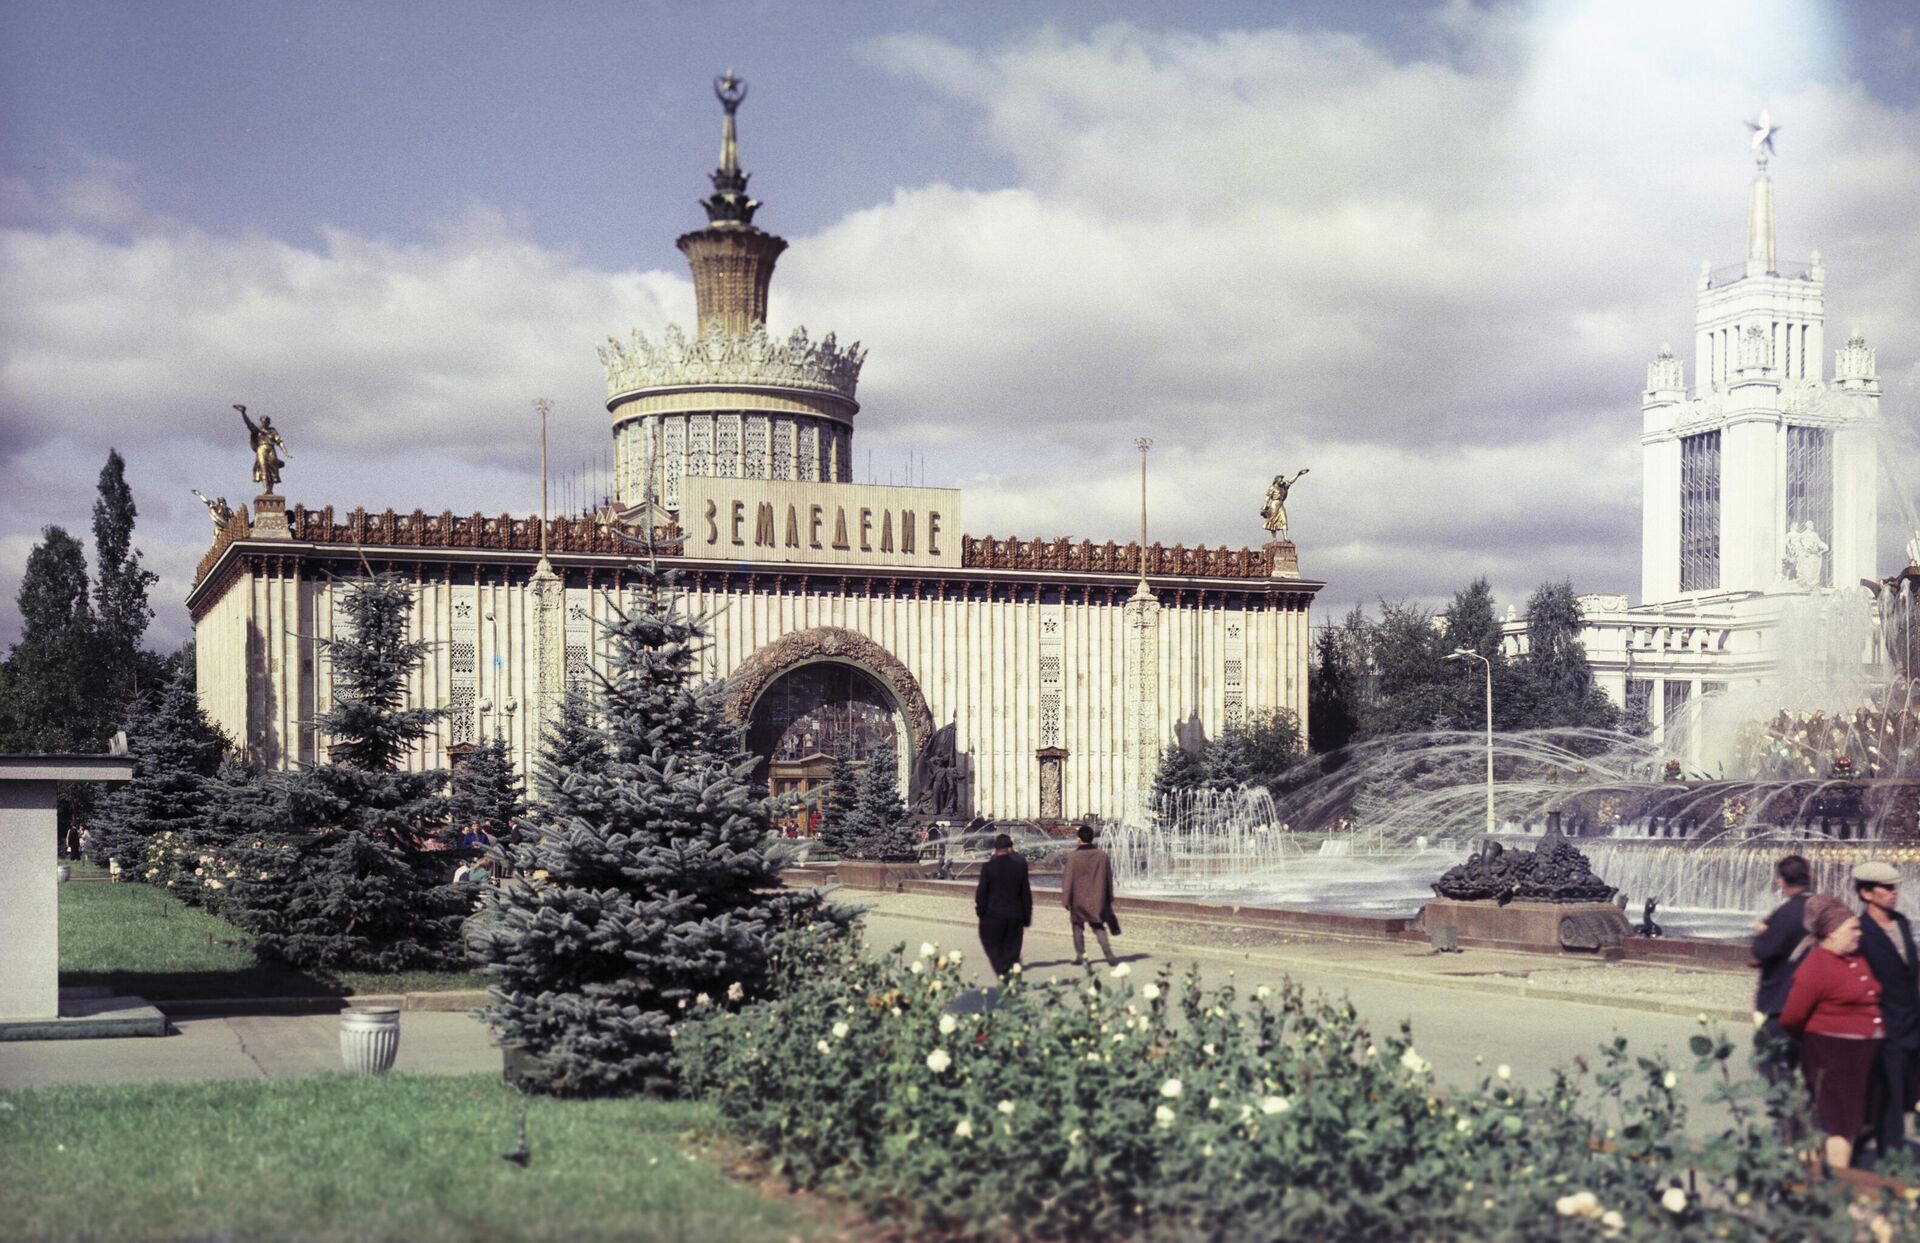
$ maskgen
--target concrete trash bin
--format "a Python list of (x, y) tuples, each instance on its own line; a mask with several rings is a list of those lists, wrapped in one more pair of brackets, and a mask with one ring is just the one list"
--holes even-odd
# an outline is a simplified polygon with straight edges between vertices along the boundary
[(396, 1058), (399, 1040), (399, 1009), (395, 1007), (369, 1007), (351, 1007), (341, 1014), (340, 1037), (343, 1062), (350, 1073), (365, 1074), (383, 1073), (391, 1069)]

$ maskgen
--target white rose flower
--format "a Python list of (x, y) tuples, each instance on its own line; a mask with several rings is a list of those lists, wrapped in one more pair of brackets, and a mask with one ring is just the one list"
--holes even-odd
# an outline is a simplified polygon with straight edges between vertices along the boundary
[(1414, 1074), (1424, 1074), (1431, 1068), (1431, 1064), (1420, 1057), (1414, 1049), (1410, 1047), (1401, 1056), (1400, 1063), (1403, 1068)]
[(956, 949), (948, 953), (947, 957), (947, 961), (952, 964), (959, 965), (963, 960), (963, 953)]
[(943, 986), (941, 980), (934, 979), (929, 982), (929, 992), (940, 992)]
[(1464, 1117), (1457, 1120), (1455, 1130), (1460, 1133), (1467, 1133), (1472, 1129), (1470, 1121)]
[(1683, 1189), (1676, 1186), (1667, 1188), (1661, 1198), (1661, 1206), (1674, 1215), (1682, 1213), (1686, 1210), (1688, 1203), (1688, 1198)]
[(1083, 1133), (1080, 1128), (1076, 1128), (1068, 1134), (1067, 1140), (1070, 1146), (1077, 1146), (1081, 1139)]
[(957, 1020), (953, 1014), (942, 1014), (937, 1027), (942, 1035), (951, 1035), (956, 1031), (958, 1026)]
[(705, 992), (701, 992), (696, 995), (695, 1001), (695, 1005), (703, 1007), (711, 1005), (711, 1000), (710, 995)]
[(1207, 1107), (1209, 1111), (1215, 1111), (1219, 1109), (1221, 1103), (1218, 1097), (1210, 1097), (1208, 1103)]
[(1178, 1078), (1169, 1078), (1160, 1086), (1160, 1096), (1169, 1099), (1176, 1099), (1182, 1094), (1183, 1088), (1182, 1081)]
[(1276, 1095), (1269, 1095), (1261, 1100), (1259, 1107), (1262, 1113), (1269, 1116), (1281, 1115), (1289, 1111), (1291, 1107), (1290, 1102), (1287, 1098)]
[(1679, 1081), (1676, 1073), (1670, 1071), (1665, 1074), (1663, 1081), (1663, 1085), (1666, 1089), (1671, 1090), (1677, 1087)]
[(1168, 1106), (1162, 1105), (1156, 1108), (1155, 1117), (1158, 1124), (1163, 1127), (1170, 1127), (1176, 1118), (1174, 1110)]
[(848, 1024), (844, 1021), (837, 1021), (833, 1026), (831, 1030), (832, 1034), (835, 1039), (844, 1039), (849, 1033), (850, 1029)]
[(919, 948), (918, 956), (923, 959), (934, 957), (938, 952), (936, 947), (931, 942), (923, 942)]
[(1093, 1063), (1097, 1063), (1101, 1060), (1100, 1055), (1096, 1052), (1089, 1052), (1086, 1056), (1086, 1061)]
[(830, 1054), (832, 1050), (832, 1046), (824, 1039), (816, 1042), (817, 1051), (823, 1054)]
[(1502, 1080), (1510, 1080), (1511, 1076), (1511, 1069), (1509, 1065), (1505, 1064), (1500, 1064), (1496, 1070), (1497, 1077)]
[(1014, 963), (1009, 969), (1009, 974), (1015, 974), (1020, 973), (1024, 970), (1020, 963)]
[(1143, 988), (1142, 993), (1143, 999), (1149, 1002), (1157, 1000), (1161, 995), (1161, 989), (1155, 984), (1150, 983)]
[(970, 1119), (963, 1118), (955, 1126), (954, 1133), (957, 1137), (965, 1139), (973, 1138), (974, 1130)]
[(729, 985), (726, 995), (729, 1001), (737, 1002), (743, 999), (744, 995), (744, 990), (742, 984), (737, 981)]
[(1122, 979), (1132, 975), (1132, 969), (1130, 964), (1122, 963), (1113, 968), (1111, 972), (1111, 978), (1116, 979)]
[(1265, 985), (1260, 985), (1255, 991), (1256, 997), (1263, 1000), (1270, 997), (1272, 991), (1270, 987)]
[(1606, 1236), (1611, 1237), (1624, 1229), (1625, 1223), (1624, 1218), (1618, 1210), (1608, 1210), (1601, 1216), (1600, 1221)]
[(925, 1060), (928, 1069), (937, 1074), (942, 1073), (951, 1066), (952, 1062), (951, 1056), (943, 1049), (936, 1049), (929, 1054)]
[(909, 971), (913, 974), (918, 975), (924, 973), (924, 964), (917, 960), (909, 964)]
[(1011, 1117), (1015, 1112), (1016, 1108), (1015, 1104), (1010, 1100), (1001, 1100), (996, 1107), (998, 1112), (1005, 1116)]

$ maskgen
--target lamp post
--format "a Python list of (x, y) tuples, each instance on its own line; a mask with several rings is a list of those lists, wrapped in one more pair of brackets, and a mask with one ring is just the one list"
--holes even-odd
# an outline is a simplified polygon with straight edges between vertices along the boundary
[(1443, 658), (1452, 661), (1471, 659), (1483, 663), (1485, 677), (1486, 796), (1486, 817), (1485, 830), (1490, 836), (1495, 830), (1493, 745), (1493, 728), (1491, 662), (1487, 657), (1472, 649), (1460, 647)]

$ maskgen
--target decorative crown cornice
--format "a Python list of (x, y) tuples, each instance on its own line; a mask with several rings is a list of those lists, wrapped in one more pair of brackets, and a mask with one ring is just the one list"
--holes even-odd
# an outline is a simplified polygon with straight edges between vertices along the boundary
[(832, 332), (815, 344), (800, 327), (783, 342), (774, 341), (760, 324), (749, 333), (730, 333), (716, 323), (702, 336), (690, 337), (677, 325), (670, 325), (657, 345), (636, 328), (626, 343), (612, 337), (598, 352), (606, 372), (610, 397), (648, 389), (695, 386), (759, 386), (807, 389), (832, 393), (852, 403), (866, 352), (858, 342), (841, 348)]

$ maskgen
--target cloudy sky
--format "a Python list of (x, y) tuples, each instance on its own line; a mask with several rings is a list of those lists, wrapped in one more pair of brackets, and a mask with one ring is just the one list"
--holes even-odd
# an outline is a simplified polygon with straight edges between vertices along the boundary
[(157, 591), (156, 644), (187, 637), (183, 596), (210, 529), (189, 488), (249, 499), (248, 454), (231, 402), (273, 414), (291, 446), (284, 492), (307, 505), (529, 511), (538, 501), (532, 398), (553, 398), (556, 469), (589, 470), (610, 445), (596, 342), (692, 317), (691, 287), (673, 238), (697, 224), (720, 128), (709, 79), (731, 66), (751, 83), (740, 135), (763, 226), (792, 241), (774, 282), (771, 321), (868, 345), (855, 457), (858, 477), (903, 481), (911, 454), (934, 484), (963, 486), (970, 533), (1124, 539), (1131, 528), (1135, 436), (1151, 435), (1156, 538), (1257, 544), (1264, 481), (1309, 465), (1290, 507), (1305, 572), (1325, 579), (1328, 610), (1383, 597), (1435, 599), (1484, 572), (1506, 603), (1551, 576), (1590, 590), (1638, 592), (1638, 396), (1653, 352), (1688, 339), (1698, 263), (1741, 258), (1750, 163), (1743, 121), (1765, 107), (1783, 127), (1774, 164), (1782, 257), (1825, 256), (1831, 346), (1857, 325), (1877, 345), (1892, 435), (1883, 548), (1912, 520), (1906, 431), (1920, 397), (1920, 16), (1903, 0), (1575, 0), (1507, 5), (890, 3), (254, 3), (15, 0), (0, 16), (0, 639), (15, 637), (17, 575), (44, 524), (86, 531), (95, 478), (110, 446), (127, 456)]

